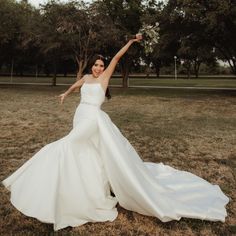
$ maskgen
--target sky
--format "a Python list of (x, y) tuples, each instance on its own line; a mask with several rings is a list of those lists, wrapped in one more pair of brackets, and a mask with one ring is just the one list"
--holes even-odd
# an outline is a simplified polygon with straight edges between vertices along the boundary
[[(39, 7), (39, 4), (43, 4), (49, 1), (47, 0), (29, 0), (27, 1), (33, 5), (33, 6), (38, 7)], [(84, 2), (90, 3), (94, 1), (92, 0), (84, 0)], [(61, 0), (61, 2), (66, 2), (69, 0)]]
[[(38, 7), (40, 3), (42, 4), (47, 2), (49, 0), (29, 0), (27, 1), (36, 7)], [(88, 2), (89, 3), (93, 2), (93, 0), (84, 0), (84, 2)], [(67, 0), (60, 0), (63, 2), (67, 2)]]
[(38, 7), (40, 3), (42, 4), (48, 1), (46, 0), (29, 0), (27, 1), (36, 7)]
[[(40, 5), (38, 4), (43, 4), (47, 2), (49, 0), (29, 0), (27, 1), (33, 5), (33, 6), (37, 7)], [(92, 0), (83, 0), (86, 2), (92, 2)], [(64, 2), (66, 2), (66, 0), (61, 1)]]

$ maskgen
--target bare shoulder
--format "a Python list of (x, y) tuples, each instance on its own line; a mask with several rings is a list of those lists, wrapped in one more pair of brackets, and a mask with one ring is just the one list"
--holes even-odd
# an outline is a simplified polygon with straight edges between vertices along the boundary
[(90, 78), (91, 75), (90, 74), (86, 74), (80, 79), (83, 80), (85, 83), (86, 80)]
[(84, 75), (84, 76), (76, 81), (76, 85), (78, 86), (82, 86), (85, 82), (87, 77), (87, 75)]

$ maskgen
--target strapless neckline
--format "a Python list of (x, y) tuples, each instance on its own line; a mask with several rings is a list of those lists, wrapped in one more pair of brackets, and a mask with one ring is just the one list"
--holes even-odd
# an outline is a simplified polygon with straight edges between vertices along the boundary
[(105, 96), (105, 92), (101, 84), (102, 83), (88, 83), (84, 82), (82, 86), (85, 85), (99, 85), (99, 86), (104, 94)]

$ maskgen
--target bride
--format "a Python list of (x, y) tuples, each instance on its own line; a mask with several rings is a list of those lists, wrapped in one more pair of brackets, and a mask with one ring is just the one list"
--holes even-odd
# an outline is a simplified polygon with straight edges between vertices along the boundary
[(180, 171), (161, 163), (143, 162), (129, 142), (112, 122), (107, 114), (99, 108), (104, 101), (110, 78), (119, 60), (132, 44), (142, 39), (142, 35), (136, 35), (136, 38), (131, 40), (115, 55), (106, 69), (104, 67), (104, 61), (101, 56), (96, 59), (92, 69), (92, 74), (86, 75), (75, 83), (64, 93), (58, 96), (62, 104), (67, 95), (77, 88), (81, 88), (81, 101), (75, 112), (73, 123), (73, 128), (68, 135), (56, 141), (46, 145), (22, 166), (2, 182), (11, 192), (11, 203), (24, 214), (36, 218), (42, 222), (54, 224), (54, 231), (70, 226), (74, 227), (90, 222), (114, 221), (118, 213), (116, 208), (117, 202), (124, 208), (144, 215), (157, 217), (163, 222), (178, 220), (182, 217), (224, 222), (227, 215), (225, 207), (229, 200), (223, 193), (218, 185), (213, 185), (197, 176), (185, 171)]

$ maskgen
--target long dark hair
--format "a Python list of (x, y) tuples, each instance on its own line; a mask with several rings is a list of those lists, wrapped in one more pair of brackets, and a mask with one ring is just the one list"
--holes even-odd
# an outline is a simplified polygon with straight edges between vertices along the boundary
[[(93, 65), (94, 65), (97, 60), (99, 60), (103, 61), (104, 65), (105, 68), (106, 66), (106, 62), (105, 58), (101, 55), (100, 54), (96, 54), (91, 60), (89, 64), (89, 69), (91, 69)], [(106, 99), (111, 99), (111, 96), (109, 88), (107, 87), (105, 94), (105, 96), (108, 98)]]

